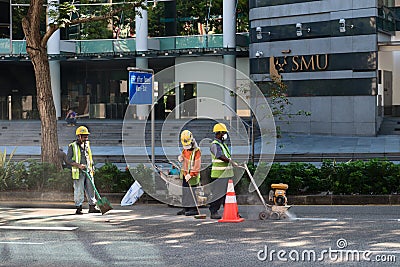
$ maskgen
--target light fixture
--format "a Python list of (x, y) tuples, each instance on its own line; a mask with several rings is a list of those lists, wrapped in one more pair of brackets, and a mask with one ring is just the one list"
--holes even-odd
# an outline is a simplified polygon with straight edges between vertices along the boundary
[(122, 58), (124, 56), (122, 54), (118, 54), (120, 55), (118, 56)]
[(354, 25), (352, 24), (348, 26), (346, 26), (346, 20), (344, 19), (339, 19), (339, 31), (342, 33), (346, 32), (346, 27), (352, 29), (354, 28)]
[(188, 54), (191, 55), (192, 53), (192, 51), (189, 51)]
[(101, 58), (101, 55), (97, 55), (97, 58)]
[(168, 52), (165, 52), (165, 56), (168, 56), (169, 55)]
[(145, 57), (145, 53), (142, 53), (141, 56), (144, 57)]
[(302, 23), (297, 23), (296, 26), (296, 32), (297, 36), (301, 36), (303, 35), (303, 31), (307, 31), (308, 33), (312, 31), (311, 30), (310, 28), (304, 29), (303, 30)]
[(262, 28), (260, 27), (256, 27), (256, 37), (258, 40), (262, 39), (262, 34), (266, 34), (270, 36), (271, 34), (271, 32), (262, 32)]
[(257, 58), (262, 57), (263, 56), (263, 52), (261, 51), (256, 51), (255, 56)]

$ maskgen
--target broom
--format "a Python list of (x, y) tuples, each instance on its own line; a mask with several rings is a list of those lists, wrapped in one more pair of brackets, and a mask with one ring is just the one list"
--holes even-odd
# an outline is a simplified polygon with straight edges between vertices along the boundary
[(112, 205), (106, 197), (101, 198), (101, 197), (95, 186), (90, 174), (89, 175), (88, 171), (84, 170), (83, 172), (87, 175), (92, 185), (96, 195), (98, 199), (96, 203), (102, 214), (103, 215), (110, 210), (113, 209)]
[(206, 219), (206, 214), (200, 214), (200, 211), (198, 206), (197, 203), (196, 199), (192, 190), (192, 188), (190, 184), (189, 183), (188, 181), (189, 187), (189, 189), (192, 195), (194, 202), (196, 206), (197, 212), (198, 210), (198, 215), (194, 215), (194, 218), (197, 219)]

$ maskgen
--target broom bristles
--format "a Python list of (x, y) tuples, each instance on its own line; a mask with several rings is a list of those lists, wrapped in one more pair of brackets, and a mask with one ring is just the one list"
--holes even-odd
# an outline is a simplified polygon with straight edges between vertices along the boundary
[(97, 201), (97, 205), (100, 210), (101, 211), (103, 215), (110, 210), (114, 208), (112, 207), (110, 202), (106, 198), (102, 198)]

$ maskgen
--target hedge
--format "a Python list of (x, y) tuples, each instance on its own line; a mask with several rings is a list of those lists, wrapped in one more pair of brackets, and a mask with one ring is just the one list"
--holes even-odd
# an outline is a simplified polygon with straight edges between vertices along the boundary
[[(334, 194), (361, 194), (365, 195), (374, 194), (397, 194), (400, 190), (400, 165), (386, 160), (372, 159), (368, 161), (352, 161), (343, 163), (327, 160), (321, 163), (319, 168), (309, 163), (291, 163), (287, 164), (273, 163), (267, 176), (265, 177), (268, 165), (264, 163), (257, 165), (260, 170), (258, 179), (265, 179), (260, 188), (262, 194), (267, 195), (272, 183), (285, 183), (289, 185), (288, 194), (294, 195), (305, 194), (315, 194), (323, 192), (330, 192)], [(16, 163), (10, 162), (0, 165), (0, 191), (15, 191), (19, 190), (38, 191), (55, 191), (72, 192), (72, 182), (70, 170), (56, 171), (53, 165), (31, 161), (25, 161)], [(151, 169), (141, 164), (131, 169), (120, 170), (113, 164), (107, 163), (100, 168), (96, 170), (95, 181), (100, 192), (121, 193), (126, 192), (134, 181), (134, 176), (143, 184), (143, 177), (151, 177)], [(247, 194), (250, 182), (249, 178), (245, 172), (235, 188), (236, 194)], [(255, 166), (249, 163), (249, 171), (254, 174)], [(209, 169), (202, 172), (203, 176), (209, 176)], [(202, 177), (203, 184), (207, 183), (207, 179)]]

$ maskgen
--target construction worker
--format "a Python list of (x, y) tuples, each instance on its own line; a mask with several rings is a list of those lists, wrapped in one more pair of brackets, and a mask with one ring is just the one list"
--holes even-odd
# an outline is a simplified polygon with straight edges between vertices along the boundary
[[(200, 149), (198, 146), (191, 132), (187, 130), (183, 130), (181, 134), (181, 142), (183, 146), (182, 154), (178, 157), (178, 161), (182, 163), (180, 177), (182, 180), (182, 203), (183, 209), (178, 212), (177, 215), (184, 215), (189, 216), (198, 215), (198, 212), (194, 202), (193, 196), (194, 194), (193, 188), (200, 184), (201, 153)], [(193, 194), (188, 190), (192, 190)]]
[[(224, 142), (228, 137), (228, 131), (226, 125), (222, 123), (218, 123), (213, 126), (213, 131), (215, 134), (215, 138), (211, 145), (210, 149), (211, 153), (212, 161), (211, 177), (212, 183), (211, 190), (213, 198), (211, 204), (210, 202), (209, 208), (211, 215), (211, 219), (221, 219), (221, 216), (218, 214), (221, 204), (224, 204), (227, 187), (229, 179), (233, 178), (234, 174), (233, 167), (238, 165), (231, 158), (231, 154), (229, 148)], [(215, 198), (219, 196), (223, 196), (216, 200)]]
[(88, 179), (91, 179), (82, 171), (84, 170), (90, 172), (93, 178), (93, 163), (92, 154), (88, 140), (89, 132), (86, 126), (81, 126), (76, 129), (77, 140), (69, 144), (67, 155), (67, 159), (68, 163), (71, 167), (74, 190), (74, 200), (76, 208), (75, 214), (79, 215), (83, 214), (82, 209), (82, 204), (84, 200), (84, 194), (85, 192), (89, 203), (89, 213), (99, 213), (102, 212), (95, 207), (96, 202), (94, 189), (91, 183)]

